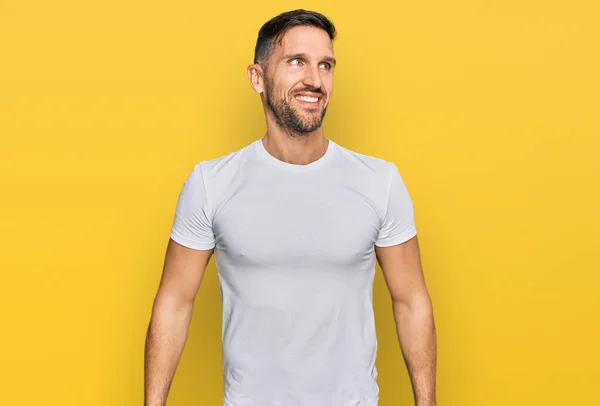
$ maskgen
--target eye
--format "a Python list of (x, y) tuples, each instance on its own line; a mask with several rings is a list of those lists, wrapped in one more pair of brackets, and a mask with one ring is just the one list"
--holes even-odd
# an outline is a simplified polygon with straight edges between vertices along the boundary
[(331, 69), (331, 65), (328, 63), (322, 63), (321, 66), (324, 66), (326, 70), (330, 70)]
[(291, 63), (289, 64), (296, 65), (295, 61), (296, 63), (297, 61), (299, 65), (300, 61), (300, 60), (296, 58), (294, 59), (293, 59), (289, 61)]

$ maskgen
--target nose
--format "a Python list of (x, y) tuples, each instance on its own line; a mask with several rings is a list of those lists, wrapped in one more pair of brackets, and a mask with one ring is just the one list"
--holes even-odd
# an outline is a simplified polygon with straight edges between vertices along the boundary
[(321, 86), (321, 80), (319, 68), (318, 66), (314, 67), (311, 67), (305, 70), (305, 74), (303, 80), (303, 84), (307, 86), (310, 86), (316, 89), (320, 88)]

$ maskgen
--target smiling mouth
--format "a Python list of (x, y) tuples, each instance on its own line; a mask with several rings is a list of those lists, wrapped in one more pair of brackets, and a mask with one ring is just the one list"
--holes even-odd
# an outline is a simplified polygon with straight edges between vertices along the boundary
[(315, 104), (319, 102), (321, 98), (319, 97), (310, 96), (300, 95), (296, 95), (295, 98), (298, 101), (306, 103)]

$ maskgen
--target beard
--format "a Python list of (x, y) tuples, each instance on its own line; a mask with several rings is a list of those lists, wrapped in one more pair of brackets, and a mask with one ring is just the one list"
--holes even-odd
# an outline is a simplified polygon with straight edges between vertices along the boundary
[[(272, 96), (271, 87), (267, 85), (265, 88), (265, 96), (267, 105), (275, 117), (277, 123), (282, 129), (299, 136), (307, 135), (321, 127), (327, 109), (326, 105), (322, 110), (319, 114), (318, 108), (307, 109), (308, 114), (303, 116), (291, 106), (291, 102), (284, 99), (274, 100)], [(321, 97), (324, 97), (324, 92), (320, 89), (304, 89), (302, 90), (320, 94)]]

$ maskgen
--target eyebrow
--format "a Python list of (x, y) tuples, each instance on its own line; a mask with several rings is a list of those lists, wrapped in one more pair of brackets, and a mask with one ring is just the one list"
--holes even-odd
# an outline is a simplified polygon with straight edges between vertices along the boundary
[[(299, 58), (308, 59), (306, 54), (304, 53), (297, 53), (295, 54), (288, 54), (283, 56), (282, 59), (290, 59)], [(323, 58), (323, 60), (333, 65), (334, 66), (336, 66), (336, 58), (327, 56)]]

